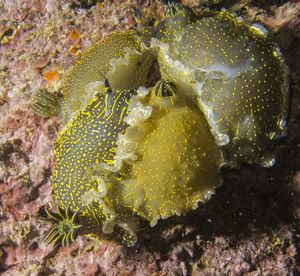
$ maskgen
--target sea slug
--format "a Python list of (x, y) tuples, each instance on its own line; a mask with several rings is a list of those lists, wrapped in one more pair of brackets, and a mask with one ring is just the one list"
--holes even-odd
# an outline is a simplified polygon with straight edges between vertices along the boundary
[[(257, 25), (252, 26), (226, 11), (213, 12), (198, 18), (188, 10), (175, 5), (168, 10), (165, 19), (154, 26), (123, 32), (116, 32), (94, 46), (78, 61), (66, 79), (62, 99), (58, 101), (50, 93), (39, 91), (34, 98), (32, 110), (41, 115), (60, 115), (62, 126), (55, 144), (55, 170), (53, 176), (53, 191), (58, 204), (58, 214), (48, 211), (49, 219), (56, 224), (46, 237), (46, 241), (68, 246), (80, 234), (108, 238), (114, 237), (127, 246), (133, 246), (137, 240), (136, 231), (140, 217), (146, 220), (153, 226), (161, 219), (184, 214), (197, 207), (198, 203), (207, 201), (222, 181), (220, 167), (225, 164), (236, 166), (243, 162), (256, 163), (268, 168), (274, 164), (273, 148), (276, 140), (286, 134), (287, 98), (287, 70), (277, 46), (271, 42), (264, 30)], [(160, 76), (154, 81), (150, 81), (156, 62)]]

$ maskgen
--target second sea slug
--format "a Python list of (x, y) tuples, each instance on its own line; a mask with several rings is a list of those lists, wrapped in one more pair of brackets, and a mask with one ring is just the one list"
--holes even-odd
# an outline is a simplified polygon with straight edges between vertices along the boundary
[(264, 30), (258, 25), (250, 26), (240, 19), (226, 11), (217, 12), (197, 20), (188, 10), (181, 9), (172, 14), (161, 25), (156, 38), (152, 40), (153, 47), (158, 49), (158, 60), (162, 77), (175, 83), (180, 91), (190, 96), (193, 100), (198, 102), (199, 107), (205, 116), (217, 143), (223, 150), (226, 161), (230, 164), (238, 164), (242, 162), (257, 163), (265, 167), (271, 167), (275, 161), (273, 153), (273, 149), (276, 139), (285, 135), (286, 131), (287, 101), (287, 71), (278, 47), (270, 41)]

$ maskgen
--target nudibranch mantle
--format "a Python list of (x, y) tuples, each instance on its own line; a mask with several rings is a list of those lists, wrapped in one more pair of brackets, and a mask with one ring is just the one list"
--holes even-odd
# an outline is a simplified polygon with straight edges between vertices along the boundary
[(64, 124), (68, 123), (71, 118), (80, 110), (84, 107), (97, 91), (101, 90), (104, 79), (108, 79), (111, 88), (115, 91), (137, 88), (146, 84), (149, 71), (153, 62), (154, 57), (151, 50), (147, 50), (141, 41), (138, 35), (133, 31), (127, 31), (123, 32), (114, 32), (98, 43), (92, 46), (77, 62), (67, 77), (63, 88), (62, 111), (60, 116)]
[(197, 99), (199, 107), (205, 115), (217, 144), (222, 148), (227, 162), (231, 164), (237, 164), (241, 162), (257, 163), (268, 168), (273, 165), (275, 160), (272, 152), (275, 140), (286, 134), (287, 96), (288, 89), (287, 80), (287, 71), (277, 46), (270, 42), (265, 32), (258, 30), (256, 26), (252, 27), (228, 12), (223, 11), (194, 21), (192, 17), (188, 22), (179, 19), (190, 15), (182, 14), (174, 14), (174, 19), (177, 24), (166, 26), (167, 31), (161, 31), (157, 38), (153, 38), (151, 44), (153, 48), (158, 48), (158, 60), (163, 78), (168, 79), (176, 83), (179, 91)]
[[(153, 227), (159, 218), (164, 219), (176, 214), (181, 215), (190, 210), (197, 208), (199, 201), (203, 202), (207, 201), (216, 188), (221, 182), (220, 172), (219, 167), (222, 161), (222, 156), (209, 131), (209, 129), (204, 117), (200, 112), (188, 106), (173, 108), (167, 111), (165, 115), (153, 122), (155, 124), (139, 144), (138, 153), (139, 159), (134, 163), (127, 180), (123, 181), (122, 197), (124, 201), (124, 206), (132, 210), (140, 216), (148, 220)], [(155, 108), (152, 116), (155, 118), (157, 111)], [(142, 125), (143, 130), (148, 127)]]

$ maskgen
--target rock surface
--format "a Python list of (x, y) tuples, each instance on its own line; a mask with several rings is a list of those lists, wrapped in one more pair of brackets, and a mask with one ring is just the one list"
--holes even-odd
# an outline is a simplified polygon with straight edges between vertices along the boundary
[(212, 275), (228, 274), (263, 275), (283, 275), (300, 272), (300, 252), (299, 248), (300, 232), (299, 212), (300, 208), (299, 178), (300, 168), (300, 62), (299, 1), (256, 1), (252, 0), (228, 1), (181, 1), (199, 12), (211, 3), (217, 9), (223, 6), (234, 11), (246, 19), (262, 23), (271, 30), (273, 38), (280, 46), (290, 69), (291, 102), (287, 136), (276, 147), (277, 164), (271, 170), (252, 165), (244, 165), (238, 170), (223, 169), (224, 185), (220, 187), (210, 201), (184, 217), (175, 217), (159, 223), (155, 228), (146, 228), (140, 235), (138, 245), (131, 249), (126, 248), (113, 242), (101, 241), (79, 236), (77, 244), (53, 251), (42, 240), (50, 225), (40, 221), (40, 209), (55, 203), (51, 194), (51, 177), (53, 165), (53, 145), (59, 125), (57, 118), (43, 119), (34, 116), (30, 109), (30, 98), (32, 93), (41, 87), (56, 92), (61, 86), (64, 78), (81, 52), (113, 31), (132, 28), (135, 23), (132, 9), (140, 6), (145, 17), (161, 18), (164, 10), (162, 2), (157, 0), (147, 1), (56, 1), (52, 0), (40, 1), (35, 0), (23, 1), (0, 1), (0, 214), (0, 273), (4, 275)]

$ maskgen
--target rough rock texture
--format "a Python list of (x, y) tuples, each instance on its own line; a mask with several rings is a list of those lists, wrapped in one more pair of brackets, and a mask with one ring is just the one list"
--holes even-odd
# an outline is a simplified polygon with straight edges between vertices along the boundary
[(161, 18), (164, 10), (163, 3), (157, 0), (139, 1), (60, 1), (48, 0), (44, 1), (32, 0), (26, 1), (0, 0), (0, 274), (7, 275), (216, 275), (222, 274), (267, 275), (285, 275), (289, 273), (300, 273), (300, 125), (300, 29), (299, 20), (300, 6), (299, 1), (260, 1), (256, 0), (224, 1), (181, 1), (199, 12), (210, 5), (215, 9), (225, 7), (234, 11), (248, 20), (260, 22), (270, 28), (273, 37), (279, 44), (290, 68), (291, 78), (290, 82), (291, 92), (290, 115), (288, 123), (288, 137), (279, 142), (276, 148), (277, 163), (271, 170), (252, 165), (245, 165), (235, 170), (223, 169), (224, 184), (210, 201), (184, 217), (175, 217), (159, 223), (155, 228), (146, 228), (140, 234), (138, 246), (129, 249), (115, 243), (79, 237), (78, 242), (72, 246), (53, 251), (41, 241), (50, 226), (39, 220), (40, 209), (55, 203), (51, 194), (51, 176), (53, 165), (53, 145), (59, 124), (57, 119), (42, 119), (33, 115), (30, 109), (30, 98), (33, 91), (44, 87), (52, 91), (59, 90), (65, 76), (80, 53), (114, 30), (132, 28), (135, 23), (132, 8), (141, 7), (145, 17)]

